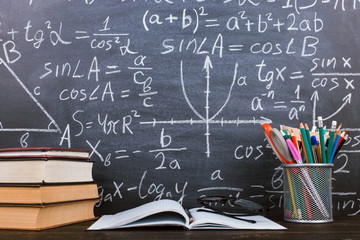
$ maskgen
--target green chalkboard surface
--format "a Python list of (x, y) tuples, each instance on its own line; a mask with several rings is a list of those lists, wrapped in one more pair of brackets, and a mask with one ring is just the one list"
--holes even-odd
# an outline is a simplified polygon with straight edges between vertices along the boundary
[(281, 213), (283, 189), (281, 164), (268, 146), (261, 129), (263, 122), (278, 128), (280, 124), (297, 127), (300, 120), (316, 126), (317, 116), (322, 116), (329, 129), (332, 119), (344, 125), (350, 137), (334, 161), (333, 176), (333, 207), (335, 215), (356, 215), (359, 211), (359, 125), (360, 35), (360, 1), (324, 1), (194, 0), (82, 0), (78, 1), (64, 0), (49, 1), (43, 0), (0, 0), (0, 147), (24, 147), (47, 146), (82, 148), (90, 149), (91, 159), (95, 161), (93, 174), (103, 201), (96, 206), (96, 215), (113, 213), (151, 201), (164, 198), (172, 198), (189, 207), (196, 206), (195, 198), (205, 195), (229, 195), (253, 200), (270, 206), (273, 212)]

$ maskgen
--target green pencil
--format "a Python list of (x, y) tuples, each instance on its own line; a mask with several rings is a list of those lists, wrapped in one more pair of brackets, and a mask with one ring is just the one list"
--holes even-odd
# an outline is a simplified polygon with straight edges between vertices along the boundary
[(325, 132), (323, 128), (323, 120), (321, 116), (318, 117), (319, 134), (320, 139), (321, 155), (321, 160), (323, 163), (327, 163), (326, 153), (325, 149), (325, 145), (324, 136)]
[(311, 143), (311, 139), (310, 130), (306, 122), (305, 122), (304, 126), (306, 134), (307, 139), (309, 144), (310, 150), (311, 155), (314, 160), (314, 156), (312, 150), (311, 152), (312, 148)]
[(311, 152), (311, 150), (308, 140), (305, 130), (304, 126), (302, 122), (300, 122), (300, 130), (303, 140), (305, 148), (306, 153), (309, 163), (314, 163)]

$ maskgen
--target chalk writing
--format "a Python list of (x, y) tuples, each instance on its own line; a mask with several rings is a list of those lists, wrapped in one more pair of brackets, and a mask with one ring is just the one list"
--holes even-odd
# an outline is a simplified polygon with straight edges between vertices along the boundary
[(87, 148), (94, 163), (93, 174), (103, 201), (96, 203), (98, 214), (112, 213), (149, 201), (170, 198), (192, 207), (199, 196), (212, 195), (234, 196), (269, 204), (274, 212), (282, 209), (283, 183), (283, 170), (261, 132), (260, 124), (297, 126), (300, 119), (314, 126), (321, 115), (329, 129), (331, 120), (335, 120), (347, 127), (348, 139), (334, 161), (333, 174), (333, 208), (337, 215), (356, 215), (360, 213), (359, 182), (356, 169), (360, 151), (359, 116), (357, 109), (360, 102), (358, 91), (360, 77), (359, 38), (356, 33), (360, 15), (360, 0), (318, 0), (312, 1), (280, 0), (194, 0), (110, 0), (60, 1), (28, 0), (10, 1), (0, 0), (0, 69), (1, 77), (0, 100), (0, 142), (3, 147), (52, 146)]

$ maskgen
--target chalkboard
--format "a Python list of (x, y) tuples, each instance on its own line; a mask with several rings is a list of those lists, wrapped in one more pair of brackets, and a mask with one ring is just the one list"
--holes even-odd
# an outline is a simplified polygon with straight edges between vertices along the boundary
[(96, 215), (110, 214), (147, 202), (164, 198), (174, 199), (189, 207), (197, 206), (195, 198), (205, 195), (231, 195), (269, 205), (273, 213), (281, 213), (283, 184), (281, 164), (268, 146), (260, 126), (266, 122), (278, 128), (280, 124), (297, 127), (300, 120), (314, 126), (318, 116), (322, 116), (329, 128), (332, 120), (342, 123), (349, 135), (349, 139), (334, 161), (333, 176), (333, 201), (334, 215), (355, 215), (359, 213), (360, 184), (359, 171), (359, 121), (360, 39), (359, 34), (360, 2), (356, 0), (308, 0), (304, 1), (252, 0), (181, 0), (84, 0), (80, 1), (62, 0), (53, 1), (39, 0), (0, 0), (0, 7), (0, 99), (0, 147), (19, 147), (52, 146), (90, 149), (91, 158), (94, 162), (93, 176), (99, 187), (99, 193), (103, 201), (96, 206)]

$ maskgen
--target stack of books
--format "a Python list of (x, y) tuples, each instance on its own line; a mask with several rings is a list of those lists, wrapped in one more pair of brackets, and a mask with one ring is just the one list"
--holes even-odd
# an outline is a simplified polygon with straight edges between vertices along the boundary
[(40, 230), (94, 219), (94, 205), (99, 200), (97, 186), (94, 182), (92, 175), (93, 162), (90, 161), (89, 154), (89, 150), (65, 148), (41, 147), (33, 147), (29, 148), (14, 148), (0, 149), (0, 229), (9, 229)]

